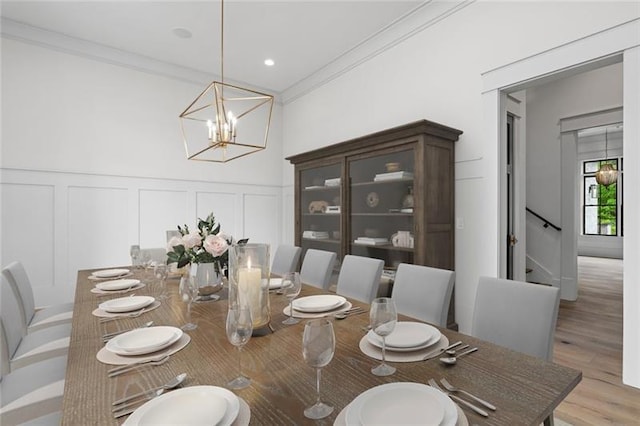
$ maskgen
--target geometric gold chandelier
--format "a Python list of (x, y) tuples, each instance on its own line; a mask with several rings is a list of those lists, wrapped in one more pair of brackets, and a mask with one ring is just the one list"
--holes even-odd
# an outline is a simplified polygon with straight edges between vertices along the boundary
[(221, 1), (221, 81), (214, 81), (179, 115), (187, 158), (192, 160), (216, 162), (226, 162), (265, 149), (267, 141), (273, 106), (274, 96), (230, 84), (224, 83), (224, 1)]
[(602, 163), (599, 169), (596, 173), (595, 176), (597, 183), (606, 187), (607, 187), (616, 182), (618, 177), (618, 172), (612, 164), (608, 162), (608, 129), (605, 129), (605, 159)]

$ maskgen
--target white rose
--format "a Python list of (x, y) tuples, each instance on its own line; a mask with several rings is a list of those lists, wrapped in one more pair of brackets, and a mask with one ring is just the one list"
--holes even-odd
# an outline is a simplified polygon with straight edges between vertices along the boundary
[(175, 236), (171, 238), (167, 244), (166, 250), (169, 252), (174, 251), (174, 248), (175, 246), (183, 244), (182, 239), (179, 237)]
[(215, 257), (219, 257), (226, 252), (228, 248), (228, 244), (226, 240), (222, 236), (218, 235), (210, 235), (205, 238), (204, 244), (204, 249)]
[(192, 232), (182, 237), (182, 242), (187, 249), (191, 249), (201, 244), (201, 238), (199, 233), (197, 232)]

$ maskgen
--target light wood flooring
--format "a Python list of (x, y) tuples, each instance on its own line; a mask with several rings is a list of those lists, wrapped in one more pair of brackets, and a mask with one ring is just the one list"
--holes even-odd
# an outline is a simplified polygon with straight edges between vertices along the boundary
[(579, 294), (576, 302), (561, 301), (555, 338), (554, 362), (581, 370), (583, 374), (582, 381), (559, 406), (554, 413), (555, 417), (575, 425), (640, 425), (640, 389), (624, 385), (621, 380), (622, 366), (622, 316), (623, 310), (622, 281), (623, 265), (622, 260), (585, 257), (578, 257)]

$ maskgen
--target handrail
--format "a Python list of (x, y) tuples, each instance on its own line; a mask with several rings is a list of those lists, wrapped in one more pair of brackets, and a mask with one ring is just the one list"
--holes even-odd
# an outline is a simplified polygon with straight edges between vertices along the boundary
[(550, 226), (558, 231), (561, 231), (561, 228), (555, 225), (540, 215), (533, 211), (527, 207), (526, 206), (526, 211), (527, 211), (545, 223), (543, 225), (544, 228), (548, 228)]

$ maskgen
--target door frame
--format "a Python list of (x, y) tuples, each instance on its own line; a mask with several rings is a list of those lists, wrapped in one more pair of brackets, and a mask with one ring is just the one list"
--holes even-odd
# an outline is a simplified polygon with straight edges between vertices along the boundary
[[(487, 218), (497, 218), (486, 222), (486, 248), (482, 260), (486, 266), (481, 272), (503, 277), (500, 259), (504, 258), (505, 241), (500, 236), (504, 219), (501, 215), (504, 199), (501, 149), (505, 143), (502, 124), (505, 108), (506, 94), (548, 81), (581, 73), (615, 63), (623, 59), (623, 100), (625, 131), (623, 137), (623, 148), (626, 164), (640, 164), (640, 109), (640, 17), (627, 22), (486, 72), (482, 74), (483, 87), (482, 96), (483, 119), (485, 130), (484, 142), (486, 182), (486, 204), (483, 212)], [(640, 301), (640, 286), (635, 285), (640, 273), (640, 262), (624, 261), (623, 375), (623, 383), (640, 388), (640, 335), (632, 332), (640, 321), (640, 310), (636, 309)], [(627, 191), (625, 195), (625, 213), (624, 217), (625, 241), (623, 253), (623, 259), (636, 259), (640, 254), (640, 197), (639, 191)], [(627, 168), (625, 175), (627, 189), (640, 187), (640, 168)]]

